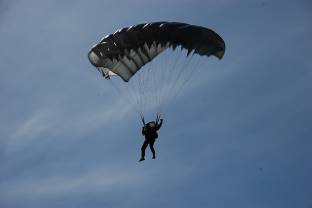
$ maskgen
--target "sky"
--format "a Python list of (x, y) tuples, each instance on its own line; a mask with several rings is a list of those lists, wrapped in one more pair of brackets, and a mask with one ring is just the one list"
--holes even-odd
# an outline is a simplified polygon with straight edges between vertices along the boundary
[[(312, 208), (312, 202), (312, 81), (312, 29), (310, 21), (312, 17), (312, 3), (308, 0), (273, 1), (239, 0), (154, 0), (122, 0), (57, 1), (39, 0), (0, 0), (0, 208), (44, 208), (152, 207), (207, 207), (222, 208), (227, 207), (252, 208)], [(226, 50), (224, 58), (220, 60), (211, 58), (200, 72), (193, 76), (186, 89), (167, 107), (164, 123), (156, 143), (157, 159), (152, 161), (150, 151), (143, 163), (138, 162), (142, 142), (141, 125), (138, 115), (112, 88), (99, 74), (88, 61), (87, 54), (91, 47), (104, 36), (126, 26), (150, 21), (176, 21), (199, 25), (213, 29), (225, 40)]]

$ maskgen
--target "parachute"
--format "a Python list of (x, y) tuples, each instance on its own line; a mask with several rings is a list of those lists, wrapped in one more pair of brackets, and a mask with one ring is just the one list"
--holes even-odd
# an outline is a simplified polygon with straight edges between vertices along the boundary
[[(210, 29), (199, 26), (176, 22), (152, 22), (123, 28), (101, 39), (99, 43), (93, 46), (88, 54), (89, 60), (106, 79), (110, 80), (119, 93), (128, 98), (135, 108), (140, 114), (144, 114), (144, 112), (161, 106), (164, 100), (175, 97), (191, 76), (194, 71), (197, 67), (195, 66), (198, 61), (191, 62), (193, 55), (199, 57), (212, 55), (222, 60), (225, 50), (225, 44), (222, 38), (215, 32)], [(174, 52), (179, 46), (184, 51), (185, 56), (178, 55)], [(122, 79), (114, 79), (119, 76)]]

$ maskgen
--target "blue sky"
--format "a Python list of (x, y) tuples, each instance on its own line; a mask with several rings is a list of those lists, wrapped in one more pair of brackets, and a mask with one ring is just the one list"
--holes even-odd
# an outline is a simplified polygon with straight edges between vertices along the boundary
[[(165, 207), (267, 207), (298, 207), (307, 208), (312, 206), (312, 152), (312, 85), (312, 54), (311, 29), (312, 5), (309, 0), (293, 1), (267, 1), (227, 0), (133, 1), (41, 1), (37, 0), (21, 1), (0, 0), (0, 208), (39, 207)], [(223, 60), (210, 59), (206, 69), (195, 75), (185, 91), (169, 105), (165, 117), (165, 122), (156, 145), (158, 158), (138, 163), (140, 147), (143, 141), (140, 131), (141, 125), (137, 115), (112, 89), (86, 59), (89, 48), (103, 36), (123, 27), (138, 23), (163, 20), (185, 22), (211, 28), (219, 33), (226, 42), (226, 52)]]

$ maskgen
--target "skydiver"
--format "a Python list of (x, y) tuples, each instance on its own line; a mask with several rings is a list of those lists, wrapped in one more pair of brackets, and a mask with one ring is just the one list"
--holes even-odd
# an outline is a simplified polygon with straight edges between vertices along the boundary
[[(141, 161), (145, 160), (145, 150), (148, 145), (149, 145), (150, 148), (153, 155), (152, 159), (156, 159), (155, 150), (153, 146), (155, 142), (155, 141), (158, 137), (158, 135), (157, 131), (161, 128), (163, 122), (163, 118), (162, 120), (158, 114), (156, 120), (157, 121), (152, 121), (146, 124), (145, 124), (143, 116), (142, 119), (144, 125), (142, 128), (142, 133), (145, 137), (145, 140), (141, 148), (141, 157), (139, 161), (141, 162)], [(159, 122), (160, 120), (160, 124)]]

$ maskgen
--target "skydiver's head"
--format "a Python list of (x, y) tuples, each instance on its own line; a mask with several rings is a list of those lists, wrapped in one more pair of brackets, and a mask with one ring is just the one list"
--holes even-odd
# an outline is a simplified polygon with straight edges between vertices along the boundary
[(151, 121), (150, 123), (149, 121), (149, 127), (154, 128), (156, 127), (156, 122), (155, 121)]

